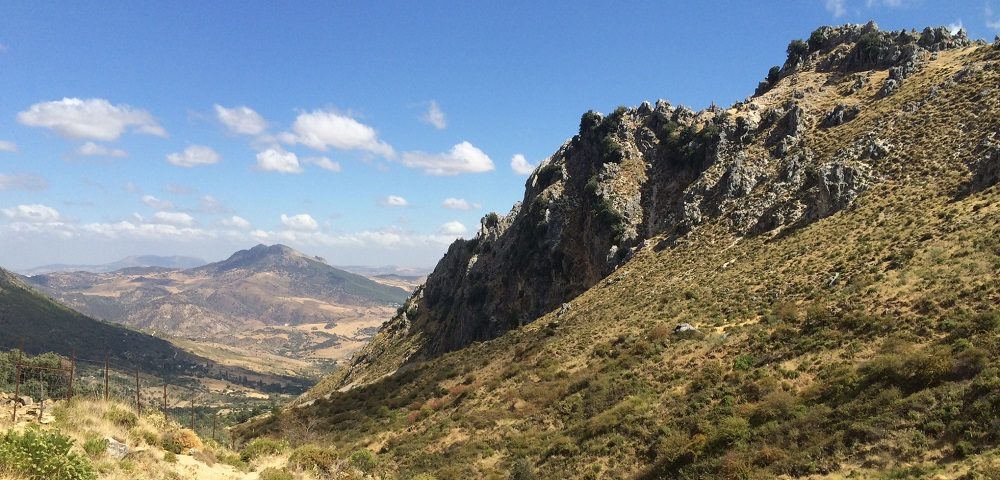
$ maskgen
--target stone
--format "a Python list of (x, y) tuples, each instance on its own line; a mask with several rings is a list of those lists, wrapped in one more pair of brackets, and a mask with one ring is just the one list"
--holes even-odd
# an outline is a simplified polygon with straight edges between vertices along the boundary
[(843, 104), (838, 104), (832, 111), (828, 113), (821, 124), (822, 127), (829, 128), (841, 125), (852, 120), (860, 113), (861, 109), (859, 106), (850, 106)]
[(130, 449), (126, 444), (110, 436), (105, 438), (107, 442), (106, 455), (116, 460), (121, 460), (130, 453)]
[(687, 332), (698, 332), (700, 331), (689, 323), (681, 323), (674, 327), (673, 333), (677, 334)]

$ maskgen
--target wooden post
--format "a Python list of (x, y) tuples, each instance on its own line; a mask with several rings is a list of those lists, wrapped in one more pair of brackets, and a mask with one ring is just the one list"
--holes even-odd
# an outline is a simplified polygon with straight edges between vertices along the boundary
[(167, 406), (167, 385), (168, 384), (164, 383), (163, 388), (163, 409), (165, 414), (166, 414)]
[(212, 437), (213, 441), (216, 441), (216, 431), (217, 411), (214, 415), (213, 413), (212, 422)]
[(191, 404), (190, 417), (190, 429), (194, 431), (194, 427), (195, 413), (193, 400)]
[(15, 387), (15, 396), (13, 404), (12, 422), (16, 422), (16, 415), (18, 403), (20, 400), (20, 388), (21, 378), (22, 364), (21, 351), (19, 350), (16, 368)]
[(75, 375), (76, 355), (75, 348), (72, 352), (70, 369), (69, 371), (68, 394), (67, 403), (71, 402), (73, 395), (73, 380)]
[(104, 400), (107, 402), (109, 398), (109, 354), (106, 353), (104, 365)]
[(38, 418), (40, 421), (44, 414), (45, 387), (46, 384), (43, 380), (40, 384), (40, 390), (39, 411)]
[(141, 414), (141, 405), (140, 390), (139, 369), (140, 368), (136, 367), (136, 377), (135, 375), (136, 383), (136, 399), (137, 411), (140, 416)]

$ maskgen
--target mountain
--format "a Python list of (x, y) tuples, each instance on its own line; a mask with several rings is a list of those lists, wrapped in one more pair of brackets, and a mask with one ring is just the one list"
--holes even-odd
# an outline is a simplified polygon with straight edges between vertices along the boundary
[(246, 424), (241, 435), (286, 435), (310, 421), (312, 438), (346, 452), (358, 447), (377, 448), (386, 468), (404, 479), (425, 471), (441, 478), (808, 478), (988, 478), (1000, 459), (1000, 281), (1000, 40), (989, 46), (943, 28), (889, 32), (870, 24), (819, 28), (807, 39), (790, 42), (784, 65), (772, 68), (753, 96), (730, 107), (695, 111), (663, 102), (582, 115), (579, 131), (528, 177), (523, 198), (507, 215), (487, 215), (476, 238), (454, 242), (426, 281), (348, 366), (328, 377), (284, 412)]
[(142, 255), (140, 256), (130, 256), (120, 260), (106, 264), (94, 265), (52, 264), (37, 267), (20, 271), (21, 274), (30, 276), (58, 272), (72, 272), (81, 271), (97, 273), (112, 272), (126, 268), (143, 267), (159, 267), (171, 269), (182, 269), (198, 267), (208, 262), (198, 258), (181, 256), (168, 256)]
[[(134, 267), (106, 273), (66, 272), (32, 276), (29, 281), (66, 304), (94, 317), (180, 339), (185, 347), (220, 360), (252, 361), (255, 356), (268, 369), (277, 360), (263, 355), (242, 356), (247, 350), (283, 357), (294, 372), (284, 371), (275, 373), (318, 373), (315, 369), (347, 356), (367, 341), (373, 330), (392, 314), (409, 293), (403, 289), (378, 283), (367, 278), (337, 269), (284, 245), (259, 245), (250, 249), (238, 251), (225, 260), (185, 270)], [(185, 340), (205, 341), (207, 345), (193, 345)]]

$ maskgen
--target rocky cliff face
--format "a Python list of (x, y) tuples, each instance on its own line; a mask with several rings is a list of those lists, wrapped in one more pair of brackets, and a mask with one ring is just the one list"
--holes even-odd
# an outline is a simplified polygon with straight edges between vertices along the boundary
[[(572, 308), (571, 299), (610, 274), (642, 248), (668, 249), (707, 222), (721, 224), (737, 237), (785, 234), (849, 207), (872, 185), (898, 174), (885, 166), (894, 155), (894, 144), (883, 136), (889, 122), (867, 111), (865, 102), (877, 102), (896, 94), (902, 84), (942, 52), (971, 45), (963, 32), (953, 36), (944, 28), (884, 33), (871, 24), (818, 28), (807, 41), (791, 42), (785, 66), (773, 68), (753, 97), (728, 109), (712, 108), (698, 112), (663, 101), (618, 109), (606, 116), (591, 111), (581, 117), (579, 133), (541, 164), (526, 182), (524, 198), (506, 215), (486, 215), (475, 239), (455, 241), (429, 278), (350, 365), (326, 383), (329, 388), (342, 388), (373, 380), (415, 360), (426, 359), (502, 334), (557, 308)], [(996, 182), (996, 166), (984, 149), (979, 183)], [(933, 88), (928, 94), (903, 107), (916, 110), (936, 94)], [(834, 130), (839, 140), (829, 141)]]

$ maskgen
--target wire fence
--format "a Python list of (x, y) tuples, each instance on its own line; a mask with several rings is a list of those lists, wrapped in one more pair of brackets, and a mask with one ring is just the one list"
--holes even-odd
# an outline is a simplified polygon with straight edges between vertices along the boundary
[(52, 421), (51, 409), (55, 401), (81, 399), (108, 401), (129, 405), (139, 414), (159, 411), (175, 421), (196, 431), (204, 438), (226, 441), (234, 448), (232, 436), (226, 434), (226, 427), (236, 422), (228, 413), (232, 411), (206, 401), (204, 392), (182, 385), (172, 384), (162, 378), (142, 373), (138, 367), (113, 361), (109, 355), (101, 358), (80, 358), (74, 353), (68, 359), (51, 353), (28, 357), (20, 348), (7, 354), (7, 362), (0, 362), (0, 415), (8, 415), (12, 422), (35, 421), (46, 424)]

